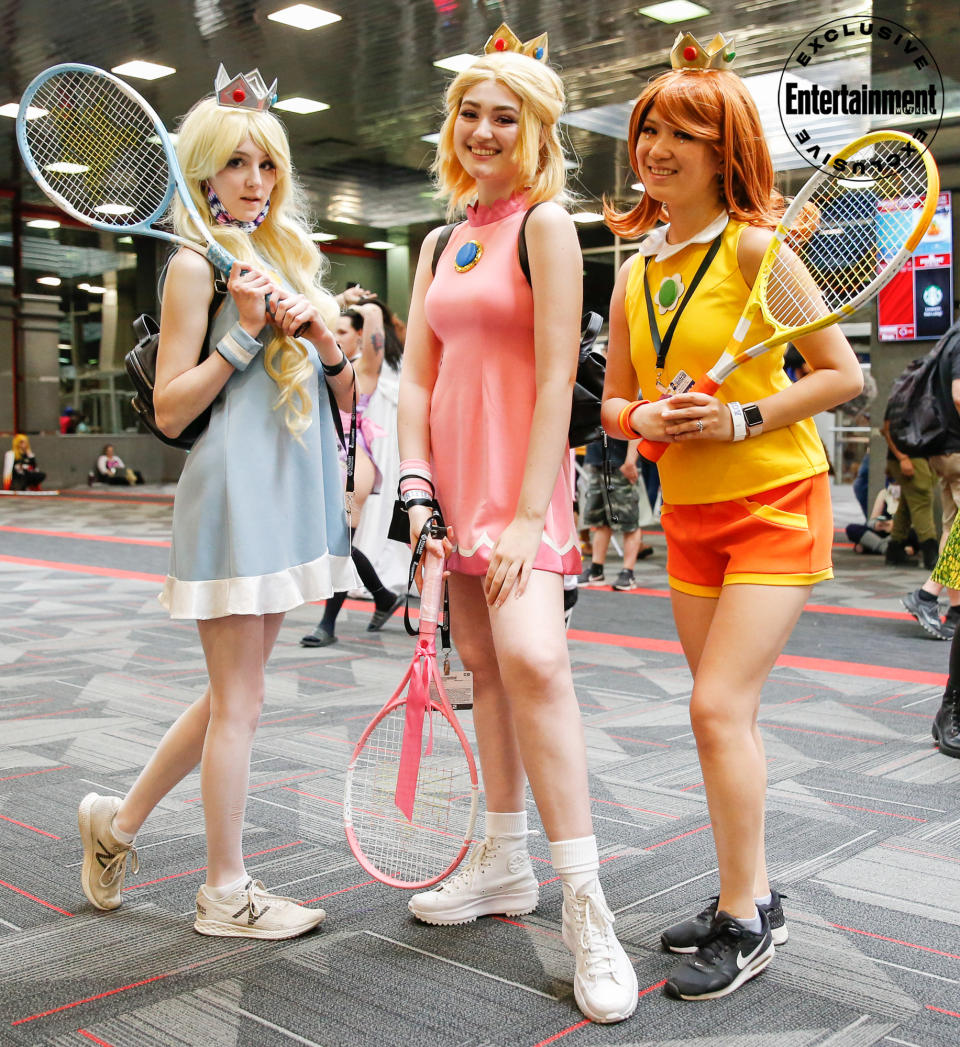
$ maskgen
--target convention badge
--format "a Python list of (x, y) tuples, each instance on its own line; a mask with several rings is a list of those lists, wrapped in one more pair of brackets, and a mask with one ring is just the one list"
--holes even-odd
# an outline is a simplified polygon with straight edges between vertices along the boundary
[(464, 670), (455, 672), (443, 672), (442, 677), (443, 685), (451, 705), (456, 710), (471, 709), (473, 705), (473, 679), (472, 672)]
[(695, 383), (694, 379), (681, 369), (674, 377), (665, 391), (665, 395), (675, 395), (687, 392)]

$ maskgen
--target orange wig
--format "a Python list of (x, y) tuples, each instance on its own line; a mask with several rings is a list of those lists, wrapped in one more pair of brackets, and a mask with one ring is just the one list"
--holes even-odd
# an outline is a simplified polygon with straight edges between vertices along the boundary
[[(733, 218), (751, 225), (774, 227), (785, 209), (783, 197), (774, 186), (774, 170), (755, 104), (741, 78), (730, 71), (675, 69), (661, 74), (646, 87), (635, 103), (629, 123), (628, 138), (631, 166), (639, 177), (636, 153), (639, 136), (654, 102), (662, 119), (712, 147), (721, 165), (719, 189), (720, 200)], [(666, 210), (647, 193), (630, 211), (619, 212), (604, 200), (604, 212), (607, 226), (621, 237), (634, 238), (652, 228), (658, 220), (668, 221)]]

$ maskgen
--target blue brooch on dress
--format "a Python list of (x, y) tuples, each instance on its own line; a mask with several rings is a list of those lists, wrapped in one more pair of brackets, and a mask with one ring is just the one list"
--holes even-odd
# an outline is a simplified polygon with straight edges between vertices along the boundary
[(456, 253), (455, 260), (455, 268), (458, 273), (467, 272), (476, 266), (482, 256), (483, 250), (482, 244), (475, 240), (471, 240), (463, 244)]

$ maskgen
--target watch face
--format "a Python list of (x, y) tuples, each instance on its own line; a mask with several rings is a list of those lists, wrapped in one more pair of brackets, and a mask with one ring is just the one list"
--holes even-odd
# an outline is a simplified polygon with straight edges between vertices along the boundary
[(749, 427), (754, 427), (763, 423), (763, 418), (759, 407), (755, 404), (743, 407), (744, 419)]

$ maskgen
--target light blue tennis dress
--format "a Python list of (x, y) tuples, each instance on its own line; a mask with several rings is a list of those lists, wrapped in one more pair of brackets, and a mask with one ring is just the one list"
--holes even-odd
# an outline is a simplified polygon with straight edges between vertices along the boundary
[[(351, 561), (342, 476), (337, 451), (337, 437), (316, 349), (305, 342), (318, 377), (310, 386), (313, 420), (298, 442), (286, 429), (283, 410), (273, 410), (279, 389), (264, 369), (264, 351), (259, 352), (246, 370), (233, 373), (214, 402), (210, 422), (189, 453), (175, 496), (169, 573), (159, 599), (175, 619), (209, 619), (236, 614), (257, 615), (282, 612), (360, 585)], [(211, 351), (238, 319), (236, 305), (228, 295), (212, 327)], [(259, 337), (266, 343), (273, 331), (266, 327)]]

